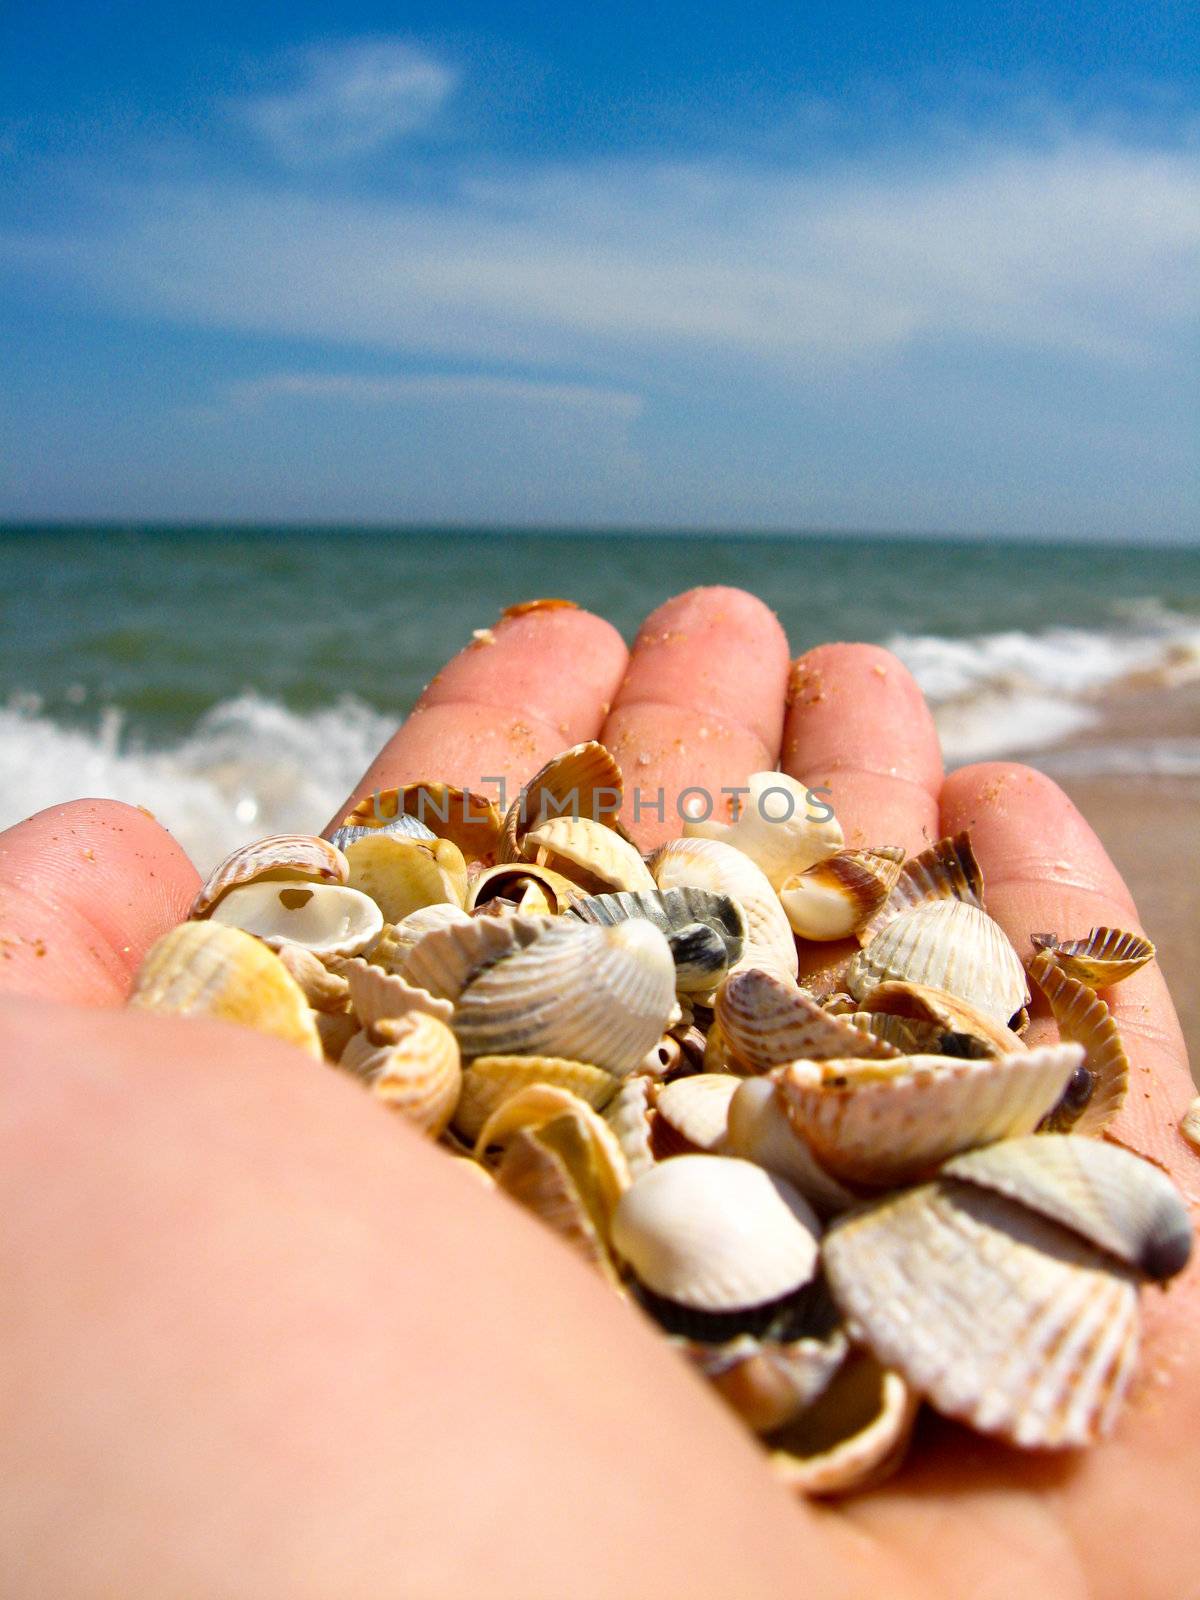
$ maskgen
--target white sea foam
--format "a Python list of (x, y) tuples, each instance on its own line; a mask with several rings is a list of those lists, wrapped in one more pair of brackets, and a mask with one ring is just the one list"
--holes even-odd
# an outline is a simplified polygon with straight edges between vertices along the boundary
[[(91, 726), (65, 726), (45, 714), (35, 696), (21, 696), (0, 709), (0, 827), (56, 802), (92, 794), (145, 805), (174, 833), (203, 871), (237, 844), (273, 831), (320, 828), (329, 818), (396, 724), (350, 696), (314, 712), (296, 712), (252, 693), (214, 705), (183, 738), (151, 749), (132, 738), (120, 710), (107, 710)], [(964, 639), (900, 636), (889, 642), (912, 669), (933, 706), (948, 764), (1055, 748), (1063, 739), (1103, 723), (1104, 700), (1124, 683), (1176, 683), (1200, 675), (1200, 624), (1153, 603), (1132, 609), (1117, 628), (1107, 631), (1060, 628), (1034, 634), (1005, 632)], [(1061, 773), (1196, 775), (1200, 772), (1200, 737), (1092, 744), (1057, 752), (1042, 763)]]

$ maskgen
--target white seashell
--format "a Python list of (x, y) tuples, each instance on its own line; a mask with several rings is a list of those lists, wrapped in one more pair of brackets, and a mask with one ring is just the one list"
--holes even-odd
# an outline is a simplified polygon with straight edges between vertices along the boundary
[(740, 1080), (729, 1075), (699, 1074), (678, 1079), (660, 1088), (655, 1105), (658, 1121), (668, 1123), (685, 1146), (706, 1153), (716, 1152), (724, 1140), (729, 1104)]
[(730, 1311), (762, 1305), (794, 1292), (814, 1276), (817, 1261), (819, 1225), (808, 1203), (793, 1188), (750, 1163), (721, 1156), (686, 1155), (664, 1162), (639, 1176), (622, 1197), (613, 1218), (612, 1243), (646, 1289), (671, 1301), (702, 1311)]
[(746, 920), (746, 940), (739, 966), (775, 966), (787, 977), (795, 978), (798, 968), (795, 941), (779, 900), (767, 878), (753, 861), (732, 846), (713, 839), (684, 838), (667, 843), (651, 857), (650, 866), (655, 881), (661, 889), (693, 887), (729, 896), (740, 906)]
[(903, 851), (843, 850), (782, 881), (777, 892), (793, 932), (800, 937), (825, 942), (849, 937), (884, 905), (900, 874)]
[(653, 890), (654, 881), (638, 849), (613, 829), (587, 817), (562, 816), (550, 818), (527, 830), (522, 848), (527, 856), (575, 881), (591, 892)]
[(372, 963), (390, 972), (400, 972), (408, 952), (429, 933), (454, 925), (470, 924), (472, 919), (463, 909), (449, 902), (424, 907), (410, 913), (397, 924), (386, 924), (382, 934), (370, 951), (369, 958)]
[(339, 833), (346, 833), (349, 842), (370, 832), (387, 832), (414, 840), (440, 838), (452, 842), (467, 861), (493, 860), (499, 843), (501, 821), (497, 806), (488, 798), (444, 783), (418, 781), (402, 787), (377, 791), (363, 798), (344, 819)]
[(553, 922), (549, 918), (514, 916), (503, 918), (467, 918), (428, 932), (400, 958), (397, 971), (409, 982), (437, 996), (455, 1001), (474, 976), (503, 957), (534, 942)]
[(846, 972), (846, 987), (860, 1001), (881, 982), (905, 981), (945, 991), (968, 1002), (1003, 1026), (1028, 1002), (1028, 990), (1021, 962), (1002, 929), (981, 909), (965, 901), (947, 900), (909, 910), (886, 925), (851, 961)]
[(413, 911), (444, 902), (461, 908), (465, 899), (467, 884), (466, 865), (460, 849), (449, 840), (424, 841), (405, 838), (379, 828), (346, 846), (350, 885), (371, 897), (380, 908), (387, 923), (398, 924)]
[(349, 998), (349, 988), (344, 976), (331, 971), (317, 956), (303, 946), (284, 943), (278, 947), (277, 954), (285, 967), (300, 987), (311, 1007), (316, 1011), (334, 1013), (344, 1010)]
[(1148, 1277), (1164, 1281), (1184, 1269), (1192, 1251), (1192, 1228), (1187, 1208), (1169, 1178), (1152, 1164), (1119, 1147), (1102, 1141), (1050, 1133), (1012, 1140), (961, 1155), (946, 1163), (940, 1174), (993, 1190), (1063, 1225)]
[(344, 963), (342, 974), (347, 986), (351, 1005), (362, 1026), (367, 1028), (386, 1018), (398, 1018), (414, 1012), (423, 1012), (449, 1025), (453, 1015), (453, 1004), (411, 984), (397, 974), (390, 973), (358, 957)]
[(715, 997), (714, 1012), (734, 1071), (761, 1072), (796, 1059), (814, 1060), (841, 1057), (865, 1059), (893, 1057), (897, 1052), (888, 1042), (857, 1029), (844, 1018), (828, 1013), (790, 979), (785, 981), (759, 969), (746, 969), (732, 973), (722, 984)]
[(906, 862), (885, 904), (856, 931), (860, 943), (866, 944), (891, 921), (914, 908), (947, 900), (958, 900), (984, 909), (982, 873), (972, 850), (969, 833), (963, 832), (955, 836), (943, 838), (925, 851)]
[(788, 1117), (823, 1167), (842, 1181), (883, 1186), (913, 1181), (950, 1156), (996, 1140), (1031, 1133), (1057, 1100), (1083, 1056), (1079, 1046), (1067, 1044), (980, 1060), (933, 1056), (911, 1056), (882, 1061), (795, 1062), (774, 1072)]
[(676, 990), (690, 994), (704, 994), (711, 990), (743, 954), (747, 927), (740, 905), (727, 895), (691, 887), (633, 892), (619, 892), (577, 899), (568, 913), (581, 921), (608, 925), (639, 916), (657, 925), (668, 939), (676, 965)]
[(640, 1073), (620, 1081), (615, 1095), (604, 1109), (603, 1116), (624, 1154), (631, 1175), (634, 1180), (655, 1165), (656, 1158), (651, 1143), (651, 1118), (653, 1110), (654, 1084)]
[(383, 929), (383, 915), (373, 900), (353, 888), (330, 884), (255, 882), (228, 891), (211, 912), (211, 920), (248, 931), (274, 948), (285, 942), (301, 945), (320, 956), (355, 955), (366, 949)]
[(238, 848), (216, 867), (196, 895), (188, 916), (195, 919), (208, 916), (214, 907), (230, 890), (251, 882), (314, 882), (346, 884), (349, 867), (342, 852), (328, 841), (315, 836), (288, 834), (268, 837)]
[(730, 1102), (727, 1118), (726, 1153), (751, 1161), (793, 1185), (822, 1215), (840, 1212), (857, 1203), (858, 1197), (824, 1170), (802, 1138), (795, 1132), (784, 1109), (777, 1084), (770, 1078), (758, 1077), (741, 1080)]
[(957, 1182), (939, 1182), (901, 1193), (834, 1223), (824, 1241), (823, 1262), (833, 1296), (848, 1321), (851, 1337), (867, 1344), (881, 1363), (896, 1370), (940, 1411), (1025, 1448), (1083, 1446), (1111, 1429), (1134, 1368), (1138, 1334), (1137, 1297), (1131, 1274), (1083, 1240), (999, 1195)]
[(729, 823), (713, 820), (684, 822), (684, 837), (718, 840), (735, 847), (757, 864), (777, 891), (787, 879), (842, 849), (843, 832), (836, 818), (812, 820), (808, 789), (786, 773), (771, 771), (752, 774), (747, 779), (748, 792), (736, 821)]
[(855, 1350), (809, 1407), (769, 1440), (771, 1465), (777, 1476), (793, 1491), (811, 1496), (836, 1495), (878, 1483), (899, 1467), (907, 1450), (920, 1400), (897, 1373), (883, 1368), (867, 1353)]
[(674, 964), (665, 937), (649, 923), (635, 919), (610, 928), (594, 927), (562, 919), (550, 919), (534, 942), (503, 957), (469, 981), (456, 1002), (454, 1029), (466, 1057), (513, 1054), (559, 1056), (600, 1066), (619, 1077), (633, 1070), (661, 1037), (674, 1003)]

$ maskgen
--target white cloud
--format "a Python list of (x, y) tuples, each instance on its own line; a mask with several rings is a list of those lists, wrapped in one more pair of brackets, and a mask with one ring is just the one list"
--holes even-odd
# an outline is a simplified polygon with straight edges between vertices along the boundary
[(491, 402), (505, 405), (542, 406), (608, 414), (626, 421), (636, 419), (643, 407), (639, 395), (614, 389), (576, 384), (543, 382), (498, 376), (461, 374), (419, 374), (394, 377), (372, 377), (355, 374), (330, 374), (286, 372), (232, 382), (223, 390), (227, 408), (248, 412), (274, 400), (306, 400), (377, 406)]
[(387, 40), (368, 40), (308, 49), (300, 54), (300, 81), (290, 90), (245, 100), (239, 107), (240, 114), (286, 163), (296, 166), (322, 165), (365, 155), (427, 124), (455, 87), (456, 75), (443, 64), (403, 43)]

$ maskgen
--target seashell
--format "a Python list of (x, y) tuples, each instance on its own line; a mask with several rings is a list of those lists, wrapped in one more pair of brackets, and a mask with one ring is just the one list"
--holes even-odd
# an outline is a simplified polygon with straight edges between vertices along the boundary
[(564, 1058), (529, 1056), (485, 1056), (476, 1059), (465, 1068), (462, 1094), (454, 1118), (455, 1130), (473, 1144), (491, 1116), (504, 1102), (531, 1085), (547, 1085), (568, 1090), (599, 1111), (612, 1097), (618, 1084), (613, 1076), (601, 1068)]
[(895, 885), (883, 906), (856, 931), (861, 944), (867, 944), (891, 921), (916, 907), (946, 900), (956, 900), (984, 909), (982, 872), (971, 848), (969, 833), (965, 832), (947, 837), (905, 863)]
[(609, 751), (596, 741), (588, 741), (565, 750), (544, 765), (524, 787), (505, 817), (497, 855), (501, 862), (527, 859), (524, 843), (528, 830), (551, 818), (580, 818), (596, 822), (626, 837), (617, 820), (623, 796), (623, 780), (620, 767)]
[(1108, 927), (1096, 927), (1084, 938), (1062, 943), (1052, 934), (1033, 934), (1030, 939), (1035, 949), (1050, 952), (1057, 966), (1066, 974), (1093, 989), (1109, 988), (1123, 981), (1153, 959), (1156, 953), (1154, 945), (1141, 934)]
[(1003, 1026), (1029, 1001), (1028, 989), (1021, 961), (1001, 928), (977, 906), (966, 901), (947, 900), (909, 910), (891, 921), (848, 963), (845, 986), (860, 1001), (881, 982), (904, 981), (943, 991), (967, 1002)]
[(659, 889), (698, 888), (724, 895), (735, 901), (744, 914), (746, 926), (745, 942), (740, 964), (778, 967), (785, 976), (795, 978), (798, 968), (794, 938), (776, 894), (762, 871), (744, 854), (727, 843), (705, 838), (682, 838), (665, 844), (650, 858), (650, 869)]
[(844, 1330), (836, 1324), (825, 1337), (805, 1337), (785, 1343), (743, 1334), (718, 1345), (679, 1337), (673, 1341), (749, 1428), (758, 1433), (768, 1433), (785, 1426), (820, 1395), (846, 1358), (849, 1347)]
[(903, 858), (902, 850), (888, 848), (841, 851), (782, 881), (777, 892), (794, 934), (811, 940), (831, 941), (847, 937), (883, 907), (900, 875)]
[(839, 1367), (819, 1396), (790, 1423), (765, 1440), (774, 1472), (791, 1490), (810, 1496), (834, 1495), (880, 1483), (900, 1466), (907, 1450), (920, 1401), (897, 1372), (886, 1369), (867, 1352), (855, 1351)]
[(833, 816), (825, 820), (810, 818), (809, 790), (795, 779), (778, 771), (753, 773), (746, 779), (747, 798), (735, 821), (689, 820), (684, 823), (684, 838), (715, 840), (737, 848), (760, 868), (776, 891), (786, 880), (840, 850), (844, 841), (841, 826)]
[(386, 924), (383, 933), (371, 948), (368, 957), (371, 963), (391, 972), (399, 972), (409, 951), (429, 933), (453, 925), (470, 924), (471, 918), (458, 906), (447, 902), (424, 907), (410, 913), (397, 924)]
[(852, 1335), (941, 1412), (1029, 1449), (1084, 1445), (1110, 1430), (1134, 1369), (1138, 1337), (1137, 1295), (1131, 1273), (1082, 1239), (1000, 1195), (950, 1179), (891, 1196), (833, 1223), (824, 1243), (823, 1259), (830, 1287)]
[(884, 983), (869, 991), (862, 1001), (864, 1009), (879, 1019), (889, 1016), (897, 1020), (904, 1019), (921, 1036), (920, 1030), (924, 1027), (933, 1031), (922, 1036), (936, 1038), (937, 1043), (921, 1047), (929, 1053), (972, 1056), (977, 1058), (1026, 1049), (1019, 1034), (995, 1021), (970, 1003), (944, 991), (912, 983), (895, 981)]
[(427, 933), (405, 953), (399, 964), (399, 973), (410, 983), (440, 997), (455, 1001), (473, 977), (505, 956), (534, 942), (552, 924), (549, 918), (514, 916), (507, 918), (467, 918)]
[(284, 966), (299, 985), (309, 1005), (316, 1011), (332, 1013), (344, 1011), (349, 999), (349, 988), (344, 976), (330, 971), (316, 955), (304, 946), (283, 943), (277, 948), (277, 953)]
[(655, 1089), (653, 1083), (639, 1073), (619, 1083), (615, 1095), (609, 1102), (603, 1113), (605, 1123), (609, 1127), (622, 1151), (632, 1178), (636, 1179), (655, 1164), (656, 1158), (651, 1142), (651, 1134)]
[(946, 1032), (935, 1023), (902, 1017), (882, 1012), (863, 1011), (837, 1012), (856, 1029), (880, 1039), (893, 1046), (902, 1055), (941, 1053), (940, 1047)]
[(532, 863), (510, 862), (490, 867), (476, 878), (467, 895), (466, 909), (473, 912), (488, 908), (495, 902), (510, 903), (523, 914), (558, 914), (566, 911), (583, 893), (579, 886), (561, 874)]
[(864, 1059), (893, 1057), (898, 1052), (884, 1040), (859, 1030), (840, 1016), (831, 1015), (792, 982), (785, 982), (764, 971), (752, 969), (733, 972), (722, 984), (715, 999), (714, 1014), (720, 1026), (732, 1069), (741, 1072), (761, 1072), (795, 1059), (821, 1060), (846, 1056)]
[(390, 973), (359, 958), (355, 958), (346, 962), (342, 970), (351, 1005), (362, 1027), (367, 1028), (386, 1018), (398, 1018), (417, 1012), (428, 1014), (449, 1025), (453, 1015), (453, 1004), (409, 983), (398, 974)]
[(1129, 1084), (1129, 1063), (1115, 1022), (1106, 1004), (1092, 990), (1057, 966), (1052, 955), (1043, 951), (1032, 957), (1027, 970), (1047, 998), (1061, 1038), (1078, 1043), (1085, 1051), (1079, 1070), (1047, 1120), (1045, 1131), (1097, 1135), (1113, 1120), (1124, 1101)]
[(564, 1155), (536, 1131), (521, 1127), (509, 1138), (496, 1175), (496, 1185), (561, 1237), (583, 1259), (610, 1278), (614, 1285), (618, 1282), (607, 1247), (605, 1225), (585, 1198), (586, 1184), (581, 1187)]
[(677, 1134), (681, 1151), (712, 1153), (719, 1149), (725, 1136), (729, 1103), (739, 1083), (738, 1079), (728, 1075), (699, 1074), (677, 1079), (659, 1090), (655, 1105), (657, 1116), (656, 1127), (666, 1124)]
[(635, 846), (611, 828), (588, 817), (552, 817), (526, 830), (522, 848), (535, 861), (569, 878), (588, 892), (601, 893), (612, 890), (653, 890), (654, 882), (642, 857)]
[(667, 936), (676, 965), (676, 989), (686, 993), (707, 993), (742, 956), (747, 927), (741, 906), (727, 895), (691, 887), (633, 892), (620, 892), (580, 898), (569, 908), (570, 915), (589, 923), (610, 925), (639, 916), (651, 922)]
[(457, 1000), (453, 1027), (466, 1057), (503, 1054), (552, 1055), (588, 1062), (621, 1077), (634, 1069), (661, 1037), (674, 1002), (674, 965), (664, 936), (649, 923), (635, 919), (607, 929), (554, 919), (545, 922), (539, 937), (522, 949), (513, 951), (468, 981)]
[(313, 1014), (301, 989), (276, 955), (251, 935), (221, 922), (184, 922), (153, 942), (139, 967), (127, 1005), (134, 1009), (169, 1014), (204, 1015), (232, 1022), (287, 1040), (320, 1061), (322, 1048)]
[(350, 885), (373, 898), (389, 923), (398, 924), (413, 911), (435, 904), (446, 903), (461, 907), (466, 895), (466, 865), (457, 846), (446, 840), (423, 841), (401, 838), (380, 829), (346, 846)]
[(646, 1289), (675, 1303), (700, 1311), (727, 1312), (768, 1304), (790, 1294), (811, 1280), (816, 1270), (819, 1225), (808, 1203), (789, 1185), (748, 1162), (722, 1156), (684, 1155), (656, 1166), (639, 1176), (621, 1198), (612, 1221), (612, 1244)]
[(467, 1178), (475, 1182), (478, 1187), (494, 1193), (498, 1187), (495, 1178), (487, 1169), (470, 1157), (454, 1156), (452, 1159), (454, 1168), (461, 1171)]
[(1057, 1134), (1040, 1134), (972, 1151), (954, 1158), (942, 1168), (941, 1177), (961, 1180), (997, 1192), (1058, 1223), (1150, 1278), (1164, 1281), (1184, 1269), (1192, 1251), (1192, 1229), (1188, 1211), (1171, 1180), (1151, 1163), (1111, 1143)]
[[(541, 1084), (525, 1088), (498, 1107), (481, 1131), (475, 1147), (476, 1159), (495, 1146), (504, 1149), (521, 1130), (539, 1133), (552, 1128), (547, 1142), (560, 1144), (578, 1183), (587, 1189), (593, 1210), (605, 1219), (605, 1237), (617, 1202), (632, 1182), (624, 1154), (608, 1126), (589, 1105), (567, 1089)], [(566, 1121), (576, 1124), (568, 1137), (563, 1131)]]
[(683, 1059), (683, 1048), (679, 1040), (668, 1031), (646, 1055), (636, 1070), (640, 1073), (654, 1079), (661, 1079), (678, 1067)]
[(795, 1132), (784, 1109), (778, 1086), (769, 1078), (750, 1078), (740, 1081), (728, 1108), (725, 1153), (749, 1160), (788, 1182), (825, 1216), (846, 1209), (859, 1201), (857, 1196), (824, 1170), (805, 1142)]
[(461, 1091), (462, 1077), (458, 1045), (446, 1023), (427, 1013), (413, 1012), (405, 1016), (377, 1022), (352, 1038), (343, 1052), (340, 1065), (366, 1081), (376, 1099), (433, 1138), (438, 1138), (449, 1124)]
[(330, 833), (330, 842), (344, 852), (349, 845), (377, 833), (385, 833), (403, 839), (427, 842), (437, 837), (432, 830), (414, 817), (399, 815), (387, 821), (372, 825), (363, 824), (349, 825), (343, 824)]
[(291, 834), (269, 837), (238, 848), (214, 869), (195, 897), (188, 915), (194, 919), (205, 918), (230, 890), (252, 882), (312, 882), (346, 884), (348, 876), (348, 865), (342, 852), (328, 841), (314, 836)]
[(360, 1031), (359, 1019), (350, 1011), (329, 1013), (314, 1012), (313, 1016), (325, 1060), (333, 1064), (339, 1064), (346, 1045)]
[(210, 913), (211, 920), (247, 931), (275, 949), (286, 942), (303, 946), (318, 956), (351, 956), (365, 950), (383, 929), (383, 915), (373, 900), (352, 887), (330, 884), (258, 881), (227, 891)]
[(843, 1181), (879, 1186), (915, 1181), (951, 1155), (1000, 1139), (1031, 1133), (1060, 1096), (1083, 1055), (1079, 1046), (1066, 1043), (977, 1061), (938, 1056), (911, 1056), (882, 1061), (795, 1062), (774, 1072), (791, 1124), (827, 1171)]
[(1200, 1151), (1200, 1096), (1197, 1096), (1190, 1104), (1180, 1121), (1179, 1128), (1182, 1136), (1195, 1150)]
[(441, 838), (455, 844), (467, 862), (478, 860), (493, 861), (499, 845), (501, 820), (497, 806), (487, 797), (441, 782), (424, 781), (376, 792), (364, 798), (342, 821), (344, 830), (363, 828), (415, 839)]

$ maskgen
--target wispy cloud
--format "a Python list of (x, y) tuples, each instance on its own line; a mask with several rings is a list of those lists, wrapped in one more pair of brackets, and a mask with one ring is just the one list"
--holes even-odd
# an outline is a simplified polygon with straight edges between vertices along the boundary
[(349, 42), (334, 46), (311, 47), (292, 58), (297, 70), (292, 88), (244, 100), (236, 107), (240, 115), (285, 163), (299, 167), (324, 165), (366, 155), (427, 124), (454, 89), (457, 75), (446, 65), (404, 43), (384, 39)]
[(644, 402), (637, 394), (609, 388), (486, 375), (456, 374), (428, 374), (376, 377), (353, 374), (285, 372), (231, 382), (222, 391), (226, 410), (254, 411), (273, 401), (294, 400), (370, 406), (391, 406), (487, 402), (601, 413), (628, 421), (639, 416)]

